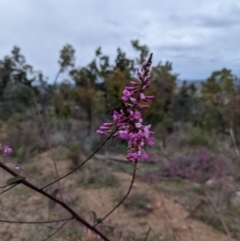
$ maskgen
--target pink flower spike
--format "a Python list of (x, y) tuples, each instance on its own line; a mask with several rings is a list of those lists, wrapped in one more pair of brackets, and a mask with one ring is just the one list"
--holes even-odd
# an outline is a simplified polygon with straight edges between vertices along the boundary
[(144, 82), (147, 83), (150, 81), (150, 75), (149, 75), (145, 77)]
[(118, 112), (114, 110), (113, 119), (115, 121), (117, 121), (119, 117), (119, 113)]
[(152, 100), (156, 97), (154, 96), (146, 96), (146, 99), (148, 100)]
[(103, 126), (109, 127), (113, 126), (113, 123), (103, 123)]
[(137, 104), (138, 103), (136, 99), (131, 97), (130, 96), (130, 100), (131, 100), (133, 104)]
[(134, 125), (138, 128), (141, 128), (142, 126), (142, 124), (138, 122), (139, 123), (137, 123)]
[(101, 125), (100, 130), (109, 130), (109, 127), (103, 126), (102, 127)]
[(17, 164), (14, 168), (16, 170), (20, 170), (20, 168)]
[(1, 154), (5, 157), (11, 154), (12, 153), (12, 149), (10, 147), (3, 145), (0, 144), (0, 154)]
[(143, 159), (148, 159), (148, 156), (145, 152), (141, 154), (140, 157)]
[(128, 139), (129, 136), (127, 131), (119, 131), (119, 137), (122, 139)]
[(104, 135), (104, 132), (100, 130), (97, 130), (96, 133), (100, 135)]
[(145, 84), (148, 88), (151, 84), (151, 81), (149, 81)]
[(137, 69), (137, 75), (140, 80), (142, 77), (142, 75), (139, 69)]
[(144, 94), (142, 93), (140, 93), (140, 98), (141, 100), (145, 100), (146, 98)]
[(150, 106), (146, 105), (139, 105), (139, 108), (144, 109), (148, 108)]
[(141, 114), (137, 109), (134, 113), (134, 118), (138, 120), (142, 117)]
[(123, 92), (123, 97), (121, 98), (125, 98), (128, 99), (131, 95), (131, 93), (126, 89), (124, 89)]
[(134, 81), (130, 81), (130, 84), (133, 85), (138, 85), (138, 83)]
[(135, 90), (135, 87), (127, 87), (129, 86), (125, 87), (126, 90), (131, 91)]
[(143, 86), (141, 90), (144, 91), (148, 86), (146, 84), (144, 85)]
[(151, 139), (147, 139), (146, 141), (148, 145), (154, 145), (154, 141)]

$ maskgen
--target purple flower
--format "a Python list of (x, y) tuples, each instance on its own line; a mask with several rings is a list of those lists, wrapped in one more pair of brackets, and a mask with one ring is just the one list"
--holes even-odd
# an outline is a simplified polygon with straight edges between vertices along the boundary
[(2, 154), (2, 156), (6, 156), (5, 157), (11, 154), (12, 153), (12, 149), (10, 147), (0, 144), (0, 154)]
[[(149, 158), (144, 149), (146, 144), (151, 145), (155, 144), (151, 138), (153, 131), (150, 131), (151, 125), (144, 125), (141, 112), (136, 108), (138, 107), (142, 109), (148, 108), (148, 105), (142, 104), (138, 102), (144, 101), (147, 102), (152, 100), (155, 96), (145, 96), (144, 91), (146, 89), (151, 85), (150, 76), (150, 68), (152, 61), (152, 53), (147, 62), (144, 62), (141, 68), (137, 69), (137, 75), (140, 81), (139, 83), (134, 81), (130, 81), (131, 87), (127, 86), (123, 91), (122, 101), (124, 108), (119, 112), (115, 110), (113, 114), (113, 123), (105, 123), (97, 130), (97, 134), (104, 135), (106, 131), (112, 133), (111, 127), (114, 125), (110, 125), (114, 123), (118, 130), (112, 136), (119, 136), (119, 138), (128, 140), (128, 153), (126, 157), (128, 161), (132, 162), (136, 162), (139, 158), (144, 159)], [(137, 91), (138, 85), (139, 87)]]

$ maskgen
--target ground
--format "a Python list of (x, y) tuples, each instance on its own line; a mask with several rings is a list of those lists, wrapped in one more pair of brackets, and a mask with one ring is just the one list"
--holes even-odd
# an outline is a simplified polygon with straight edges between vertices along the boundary
[[(107, 233), (109, 238), (113, 240), (144, 240), (149, 228), (150, 230), (147, 240), (178, 241), (230, 241), (226, 235), (203, 223), (194, 219), (186, 219), (189, 213), (184, 207), (178, 203), (175, 197), (161, 191), (149, 183), (141, 182), (137, 175), (131, 194), (125, 204), (116, 210), (103, 224), (115, 227), (114, 232), (107, 227), (99, 227), (103, 232)], [(101, 161), (92, 159), (87, 165), (91, 165), (92, 169), (87, 167), (62, 181), (63, 193), (64, 200), (77, 210), (91, 223), (94, 211), (98, 217), (102, 217), (117, 204), (117, 201), (123, 197), (127, 191), (131, 181), (131, 166), (128, 166), (128, 171), (123, 171), (117, 170), (110, 165), (104, 165), (104, 161)], [(49, 211), (49, 201), (38, 194), (21, 185), (17, 186), (8, 192), (1, 194), (0, 199), (3, 205), (3, 208), (0, 219), (33, 221), (34, 220), (50, 220), (58, 218), (68, 217), (69, 214), (56, 205), (53, 211)], [(0, 240), (5, 241), (33, 241), (43, 240), (61, 224), (41, 225), (34, 225), (1, 223), (0, 230)], [(30, 162), (21, 165), (20, 175), (27, 176), (29, 180), (37, 185), (42, 186), (49, 181), (54, 179), (54, 171), (50, 153), (46, 152), (37, 156)], [(73, 222), (65, 226), (63, 230), (49, 240), (67, 241), (82, 240), (94, 240), (91, 234), (80, 225)], [(71, 167), (71, 162), (65, 158), (64, 149), (58, 149), (54, 151), (57, 158), (57, 163), (60, 175), (65, 174)], [(0, 184), (4, 185), (11, 176), (1, 169)], [(4, 159), (8, 166), (14, 167), (14, 163), (9, 159)], [(102, 174), (95, 166), (104, 170)], [(104, 182), (107, 175), (111, 178)], [(58, 186), (51, 187), (51, 192)], [(139, 169), (143, 168), (140, 164)]]

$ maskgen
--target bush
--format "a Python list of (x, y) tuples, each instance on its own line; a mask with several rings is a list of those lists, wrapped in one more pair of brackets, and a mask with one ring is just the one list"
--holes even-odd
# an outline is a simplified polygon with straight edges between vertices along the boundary
[[(136, 192), (131, 193), (128, 198), (124, 201), (123, 205), (126, 210), (133, 211), (131, 210), (135, 211), (135, 215), (133, 216), (143, 216), (148, 214), (152, 211), (151, 204), (152, 203), (150, 199), (147, 197), (146, 193), (139, 192), (135, 191)], [(124, 195), (121, 192), (118, 198), (119, 200), (117, 201), (121, 200)]]
[(188, 133), (186, 139), (188, 143), (189, 144), (193, 146), (206, 146), (204, 147), (214, 148), (216, 145), (217, 137), (215, 131), (207, 132), (202, 129), (198, 127), (189, 126)]
[(120, 183), (121, 184), (118, 178), (113, 174), (106, 169), (107, 168), (103, 169), (102, 167), (98, 167), (94, 165), (93, 165), (86, 168), (86, 167), (82, 169), (83, 171), (80, 181), (85, 187), (92, 187), (97, 189), (105, 187), (117, 188), (120, 187)]
[(74, 142), (72, 143), (71, 144), (69, 150), (67, 154), (67, 158), (69, 158), (71, 160), (74, 167), (78, 166), (80, 162), (80, 147), (79, 143), (75, 142)]

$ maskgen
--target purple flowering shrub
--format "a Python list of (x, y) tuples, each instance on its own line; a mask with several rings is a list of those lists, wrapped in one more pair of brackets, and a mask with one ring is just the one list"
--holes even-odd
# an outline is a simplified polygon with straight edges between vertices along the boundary
[(5, 156), (5, 157), (11, 154), (12, 153), (12, 149), (9, 147), (5, 145), (0, 144), (0, 155)]
[(216, 180), (226, 176), (228, 174), (227, 169), (222, 161), (217, 158), (212, 152), (205, 148), (200, 148), (193, 151), (189, 156), (185, 155), (179, 156), (175, 156), (168, 158), (164, 158), (161, 161), (161, 167), (156, 171), (152, 171), (147, 174), (146, 178), (152, 180), (160, 180), (165, 177), (179, 177), (185, 179), (191, 180), (195, 182), (200, 183), (204, 182), (210, 179), (214, 179)]

